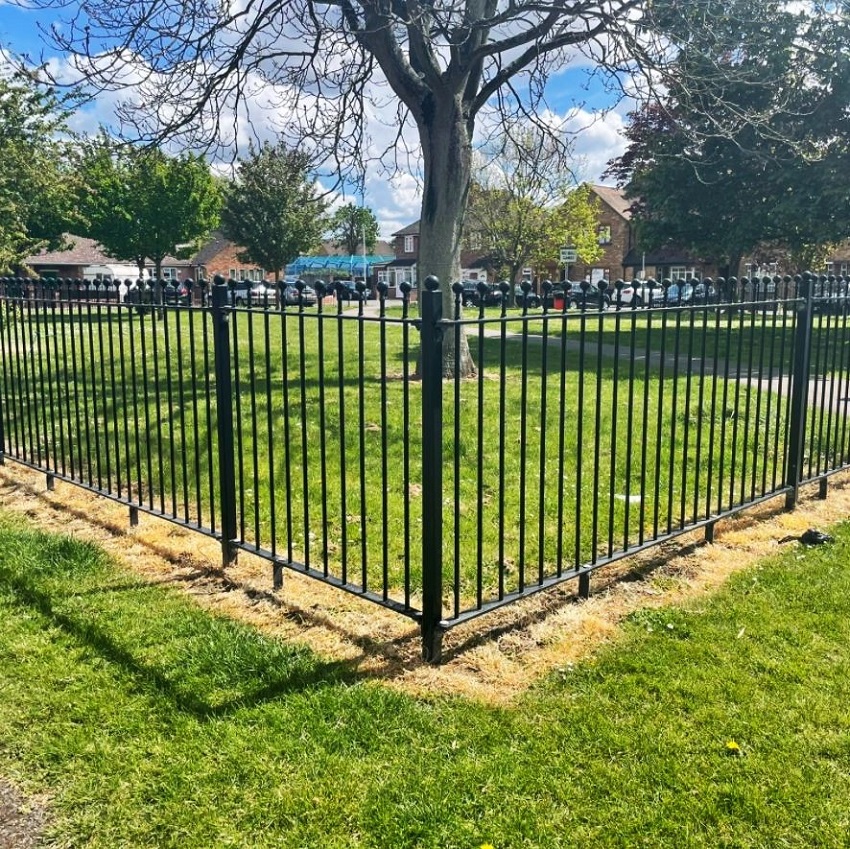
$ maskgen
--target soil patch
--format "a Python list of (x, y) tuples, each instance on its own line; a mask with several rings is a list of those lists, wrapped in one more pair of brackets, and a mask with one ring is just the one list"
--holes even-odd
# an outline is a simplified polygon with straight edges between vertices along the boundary
[(37, 846), (46, 820), (46, 805), (41, 798), (28, 799), (13, 785), (0, 777), (0, 849), (30, 849)]
[(462, 695), (489, 702), (508, 703), (548, 672), (587, 657), (616, 634), (619, 622), (635, 609), (675, 603), (709, 593), (732, 573), (780, 550), (780, 539), (812, 527), (824, 529), (850, 514), (850, 472), (831, 477), (827, 500), (817, 498), (817, 487), (808, 488), (797, 510), (785, 513), (781, 497), (716, 524), (714, 544), (705, 544), (702, 532), (690, 534), (603, 568), (591, 576), (591, 598), (578, 600), (575, 581), (542, 593), (454, 629), (444, 637), (444, 663), (437, 668), (421, 663), (418, 627), (410, 621), (377, 606), (294, 573), (285, 572), (283, 590), (273, 591), (271, 564), (241, 551), (237, 565), (222, 571), (217, 541), (142, 513), (138, 527), (129, 527), (127, 507), (57, 480), (54, 492), (46, 489), (44, 475), (11, 462), (0, 468), (0, 509), (21, 514), (42, 528), (97, 542), (122, 563), (149, 580), (178, 586), (212, 611), (245, 621), (281, 639), (305, 644), (324, 657), (350, 663), (359, 673), (415, 694)]

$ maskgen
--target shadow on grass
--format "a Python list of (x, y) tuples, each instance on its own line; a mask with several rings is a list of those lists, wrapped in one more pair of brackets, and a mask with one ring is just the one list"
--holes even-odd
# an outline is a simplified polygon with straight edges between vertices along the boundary
[[(76, 586), (66, 595), (81, 598), (164, 587), (180, 587), (181, 591), (203, 583), (215, 594), (239, 592), (251, 603), (264, 603), (274, 608), (278, 616), (305, 628), (320, 628), (336, 635), (357, 649), (359, 653), (344, 661), (327, 663), (305, 675), (295, 670), (288, 679), (278, 681), (276, 687), (254, 690), (244, 698), (233, 698), (229, 705), (215, 705), (196, 696), (179, 692), (153, 669), (138, 664), (132, 655), (106, 633), (101, 634), (96, 642), (103, 647), (104, 656), (126, 668), (132, 674), (150, 674), (151, 683), (159, 688), (158, 679), (163, 679), (164, 693), (173, 692), (179, 708), (199, 716), (213, 717), (247, 705), (271, 700), (293, 690), (328, 684), (349, 683), (366, 678), (391, 680), (422, 664), (418, 626), (411, 624), (404, 635), (378, 639), (368, 634), (355, 633), (333, 614), (314, 607), (305, 607), (275, 591), (262, 589), (234, 578), (220, 566), (135, 536), (133, 543), (181, 570), (156, 580), (148, 577), (86, 588)], [(49, 595), (23, 580), (14, 589), (17, 595), (61, 626), (68, 634), (76, 635), (74, 620), (60, 621)], [(94, 511), (84, 511), (64, 503), (57, 514), (66, 514), (100, 528), (116, 539), (126, 538), (126, 526)], [(48, 511), (56, 507), (43, 490), (17, 481), (13, 492), (40, 500)], [(0, 586), (9, 581), (0, 560)], [(269, 643), (279, 649), (282, 643), (268, 638)], [(292, 654), (307, 653), (304, 649), (292, 648)], [(144, 609), (139, 613), (145, 618), (150, 611)], [(359, 668), (368, 661), (368, 671)], [(199, 610), (197, 616), (210, 616)]]
[[(72, 563), (70, 571), (48, 568), (56, 558), (56, 541), (80, 560), (90, 555), (91, 547), (65, 538), (29, 533), (15, 535), (26, 547), (27, 555), (22, 562), (0, 559), (0, 586), (9, 590), (14, 605), (36, 611), (52, 627), (57, 628), (73, 642), (119, 669), (140, 690), (167, 700), (172, 708), (202, 721), (224, 716), (312, 688), (353, 683), (357, 673), (351, 662), (324, 661), (306, 648), (287, 645), (262, 635), (251, 628), (192, 608), (190, 602), (146, 582), (114, 581), (122, 576), (111, 569), (89, 572)], [(34, 557), (45, 566), (29, 570)]]

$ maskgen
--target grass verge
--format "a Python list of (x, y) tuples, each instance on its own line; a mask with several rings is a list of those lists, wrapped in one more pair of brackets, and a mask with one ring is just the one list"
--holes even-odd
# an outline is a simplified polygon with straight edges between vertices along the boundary
[(149, 585), (115, 566), (97, 547), (25, 529), (5, 519), (0, 531), (0, 770), (32, 790), (51, 790), (55, 804), (51, 838), (57, 846), (479, 847), (606, 846), (847, 846), (850, 769), (847, 704), (850, 693), (850, 577), (844, 566), (850, 545), (850, 525), (838, 526), (834, 546), (809, 550), (794, 548), (739, 575), (708, 603), (633, 613), (618, 640), (589, 663), (563, 667), (506, 709), (457, 698), (416, 699), (361, 680), (349, 668), (200, 610), (176, 591)]

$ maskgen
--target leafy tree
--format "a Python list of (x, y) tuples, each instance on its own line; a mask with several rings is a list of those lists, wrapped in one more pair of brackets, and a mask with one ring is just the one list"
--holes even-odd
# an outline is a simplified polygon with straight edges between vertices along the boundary
[(38, 85), (32, 78), (18, 74), (10, 78), (0, 76), (0, 269), (7, 271), (15, 269), (23, 258), (43, 248), (59, 248), (63, 242), (63, 233), (73, 228), (77, 219), (74, 206), (76, 171), (73, 164), (73, 148), (66, 124), (75, 101), (73, 96), (60, 96), (55, 90)]
[(330, 230), (334, 238), (337, 247), (344, 247), (347, 253), (351, 255), (357, 253), (365, 247), (370, 253), (374, 250), (379, 230), (378, 222), (371, 209), (356, 206), (352, 202), (335, 211), (330, 221)]
[[(713, 130), (738, 123), (765, 124), (769, 115), (729, 108), (721, 86), (702, 84), (737, 74), (736, 57), (749, 51), (744, 39), (751, 37), (760, 51), (773, 22), (784, 27), (785, 0), (604, 0), (516, 0), (462, 0), (456, 3), (421, 3), (416, 0), (334, 0), (318, 5), (309, 0), (272, 3), (211, 4), (204, 0), (139, 0), (130, 5), (112, 0), (90, 0), (71, 7), (70, 20), (51, 28), (53, 45), (76, 54), (75, 67), (83, 68), (89, 85), (109, 90), (125, 87), (129, 78), (142, 93), (143, 108), (131, 101), (121, 115), (144, 137), (231, 142), (235, 135), (229, 116), (240, 132), (253, 112), (278, 125), (293, 147), (330, 160), (342, 173), (360, 172), (367, 147), (366, 119), (385, 103), (388, 88), (398, 101), (398, 142), (385, 148), (391, 158), (398, 157), (407, 123), (414, 127), (421, 150), (424, 187), (420, 220), (419, 273), (442, 279), (445, 312), (451, 312), (450, 283), (459, 276), (462, 232), (472, 171), (472, 143), (479, 114), (493, 110), (547, 128), (546, 86), (554, 73), (582, 53), (617, 86), (627, 87), (625, 77), (632, 74), (638, 91), (685, 76), (696, 92), (708, 90)], [(446, 342), (447, 366), (457, 360), (462, 374), (472, 370), (466, 346), (454, 353)], [(833, 14), (829, 3), (805, 5), (808, 14)], [(67, 10), (69, 0), (34, 0), (41, 6)], [(268, 95), (262, 104), (252, 102), (262, 83)], [(691, 62), (676, 61), (685, 47)]]
[(573, 171), (562, 167), (558, 144), (533, 128), (507, 127), (478, 152), (474, 179), (471, 185), (466, 227), (468, 244), (486, 245), (491, 264), (513, 281), (517, 279), (521, 268), (531, 265), (541, 269), (550, 266), (557, 260), (559, 248), (566, 244), (575, 244), (585, 262), (593, 262), (600, 254), (596, 232), (598, 220), (598, 205), (587, 186), (576, 187)]
[(266, 144), (239, 163), (236, 179), (228, 190), (222, 217), (222, 226), (226, 236), (245, 248), (241, 259), (253, 262), (275, 272), (275, 278), (278, 282), (283, 268), (301, 253), (311, 250), (319, 241), (326, 225), (323, 216), (326, 206), (308, 176), (310, 159), (307, 154), (289, 149), (282, 143), (275, 145)]
[(103, 135), (89, 145), (83, 162), (86, 185), (81, 204), (88, 219), (87, 235), (97, 240), (116, 258), (137, 263), (141, 276), (148, 258), (153, 264), (156, 279), (161, 278), (163, 258), (193, 249), (218, 223), (221, 205), (220, 188), (203, 158), (188, 154), (178, 157), (169, 157), (160, 150), (117, 147)]
[[(762, 50), (735, 54), (736, 79), (708, 80), (702, 89), (673, 85), (664, 101), (633, 112), (627, 132), (629, 148), (609, 169), (631, 197), (641, 244), (649, 249), (673, 244), (722, 261), (729, 274), (738, 274), (742, 255), (757, 252), (764, 257), (781, 250), (794, 261), (817, 256), (816, 245), (840, 239), (850, 231), (850, 204), (840, 176), (850, 164), (850, 65), (839, 46), (848, 36), (847, 18), (812, 23), (790, 12), (781, 17), (784, 23), (767, 30), (753, 20), (750, 28), (763, 33)], [(707, 104), (721, 96), (716, 89), (722, 88), (722, 96), (743, 114), (757, 112), (768, 117), (758, 130), (744, 121), (722, 133), (715, 127)], [(701, 54), (682, 54), (681, 62), (702, 62)]]

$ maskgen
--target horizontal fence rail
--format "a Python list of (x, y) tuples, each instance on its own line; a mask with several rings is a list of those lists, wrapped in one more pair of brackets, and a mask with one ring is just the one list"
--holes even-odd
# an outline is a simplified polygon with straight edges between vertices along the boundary
[(717, 519), (779, 494), (793, 507), (802, 483), (821, 480), (848, 466), (847, 402), (850, 397), (850, 346), (846, 279), (803, 277), (702, 281), (691, 284), (646, 281), (600, 286), (544, 283), (541, 288), (456, 284), (450, 297), (429, 277), (416, 304), (406, 284), (400, 300), (387, 299), (387, 290), (298, 284), (0, 279), (0, 440), (4, 456), (95, 492), (129, 506), (131, 523), (146, 511), (219, 539), (225, 566), (244, 550), (270, 560), (277, 588), (289, 568), (385, 606), (420, 622), (426, 659), (440, 660), (442, 633), (462, 622), (563, 581), (577, 580), (580, 594), (588, 594), (592, 570), (687, 531), (703, 528), (710, 539)]

